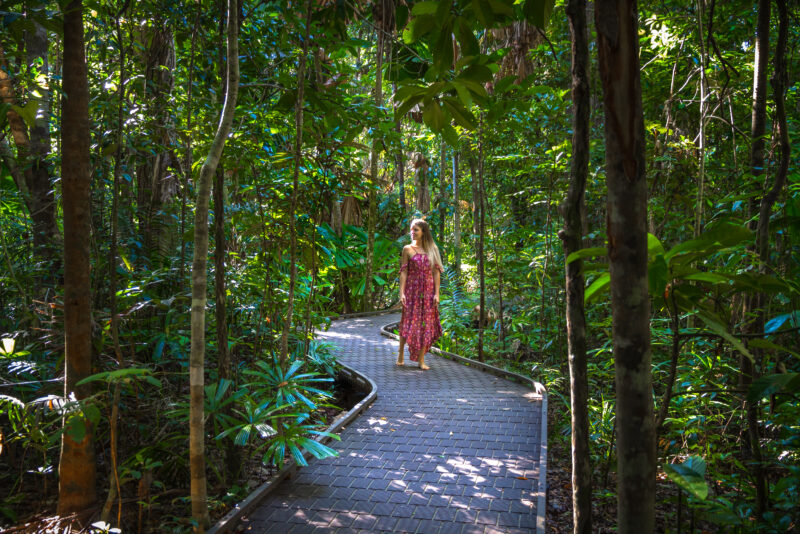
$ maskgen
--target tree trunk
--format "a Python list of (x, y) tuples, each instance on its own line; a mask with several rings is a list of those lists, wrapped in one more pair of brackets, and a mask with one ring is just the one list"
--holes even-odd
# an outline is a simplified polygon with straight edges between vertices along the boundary
[(699, 156), (698, 161), (699, 165), (698, 182), (698, 186), (695, 209), (694, 237), (696, 238), (702, 232), (705, 196), (704, 192), (705, 184), (706, 116), (707, 110), (708, 84), (706, 76), (706, 70), (708, 59), (708, 55), (705, 44), (704, 35), (703, 18), (705, 10), (705, 0), (697, 0), (698, 22), (698, 30), (700, 45), (700, 71), (699, 136)]
[[(395, 163), (397, 178), (400, 200), (401, 214), (405, 216), (407, 209), (405, 191), (404, 175), (405, 171), (402, 141), (402, 127), (401, 118), (398, 118), (395, 122), (395, 129), (398, 135), (398, 147), (395, 159)], [(393, 94), (397, 91), (396, 83), (393, 82)], [(401, 225), (405, 225), (404, 220)]]
[[(372, 307), (371, 295), (372, 291), (372, 281), (374, 266), (374, 249), (376, 221), (376, 189), (378, 182), (378, 161), (379, 155), (378, 148), (382, 142), (379, 127), (374, 127), (372, 145), (370, 153), (370, 181), (368, 197), (367, 231), (366, 268), (366, 275), (362, 307), (363, 311), (370, 311)], [(379, 28), (377, 34), (376, 67), (376, 77), (374, 89), (375, 105), (380, 114), (383, 105), (382, 88), (383, 53), (385, 39), (383, 30)], [(382, 115), (377, 121), (382, 121)]]
[[(39, 95), (35, 122), (30, 131), (30, 143), (31, 191), (36, 211), (32, 215), (34, 227), (34, 248), (44, 258), (54, 259), (56, 241), (60, 235), (56, 223), (56, 202), (47, 161), (51, 146), (50, 123), (51, 92), (46, 84), (41, 84), (38, 89)], [(26, 43), (27, 61), (29, 69), (41, 59), (42, 64), (39, 68), (43, 73), (47, 73), (49, 68), (48, 55), (48, 32), (36, 21), (32, 21), (32, 31), (26, 31)]]
[(440, 251), (444, 257), (444, 246), (445, 224), (446, 211), (445, 206), (446, 185), (445, 172), (446, 158), (444, 137), (440, 137), (440, 157), (439, 196), (439, 202), (438, 211), (439, 215), (438, 234), (437, 239), (439, 243)]
[[(120, 83), (118, 89), (116, 146), (112, 180), (111, 239), (109, 255), (109, 308), (111, 335), (114, 351), (118, 366), (123, 365), (123, 356), (119, 339), (119, 321), (116, 298), (117, 284), (119, 209), (119, 182), (122, 165), (123, 144), (125, 139), (124, 112), (126, 81), (125, 63), (126, 59), (124, 39), (120, 20), (127, 8), (127, 2), (115, 18), (115, 28), (120, 49), (119, 64), (119, 75)], [(121, 495), (118, 452), (118, 425), (122, 383), (118, 382), (114, 386), (112, 410), (109, 424), (112, 479), (109, 483), (109, 490), (101, 516), (101, 521), (108, 522), (114, 501)], [(118, 498), (117, 524), (121, 524), (122, 508), (122, 498)]]
[[(568, 264), (565, 260), (566, 282), (566, 320), (570, 377), (570, 395), (571, 409), (573, 533), (578, 534), (591, 534), (591, 471), (589, 441), (588, 387), (586, 348), (586, 326), (584, 306), (584, 289), (583, 262), (579, 259)], [(586, 0), (569, 0), (566, 9), (570, 27), (572, 55), (572, 90), (573, 106), (572, 121), (573, 131), (570, 182), (566, 200), (563, 206), (564, 229), (558, 233), (563, 243), (565, 258), (582, 248), (582, 222), (585, 209), (585, 191), (588, 172), (591, 104), (588, 66), (589, 62), (586, 15)]]
[(192, 269), (191, 342), (190, 365), (190, 460), (192, 516), (197, 525), (197, 532), (203, 532), (209, 522), (205, 468), (204, 441), (204, 374), (205, 352), (205, 315), (207, 283), (206, 275), (209, 233), (208, 217), (211, 183), (232, 125), (239, 85), (237, 0), (228, 0), (227, 41), (227, 87), (222, 113), (209, 154), (203, 164), (197, 182), (197, 196), (194, 223), (194, 255)]
[[(765, 162), (765, 147), (767, 83), (767, 63), (769, 52), (770, 14), (770, 0), (759, 0), (756, 33), (752, 118), (751, 123), (751, 141), (750, 170), (757, 188), (761, 186), (759, 179), (764, 174)], [(752, 460), (751, 466), (756, 490), (756, 516), (760, 519), (765, 511), (767, 499), (766, 480), (762, 465), (757, 406), (744, 398), (747, 423), (747, 443)], [(742, 316), (746, 322), (744, 328), (745, 333), (763, 332), (763, 314), (757, 311), (761, 308), (761, 295), (757, 293), (745, 297)], [(740, 358), (740, 387), (747, 388), (757, 376), (757, 369), (751, 359), (742, 354)], [(766, 231), (768, 244), (768, 209), (766, 222), (761, 220), (761, 211), (765, 206), (764, 202), (770, 194), (763, 198), (759, 207), (759, 218), (754, 222), (757, 236), (756, 252), (760, 253), (761, 244), (759, 241), (762, 229)], [(754, 350), (753, 355), (758, 357), (758, 350)], [(755, 212), (755, 205), (751, 205), (751, 210)], [(749, 319), (755, 313), (755, 319)]]
[(147, 129), (151, 132), (152, 144), (142, 165), (137, 169), (137, 173), (139, 230), (143, 244), (142, 255), (150, 262), (166, 253), (167, 232), (159, 231), (164, 218), (159, 212), (167, 199), (172, 196), (177, 184), (168, 174), (168, 168), (172, 163), (173, 154), (169, 148), (172, 144), (171, 137), (172, 120), (169, 102), (174, 82), (172, 73), (175, 67), (175, 58), (174, 39), (171, 28), (163, 19), (155, 19), (141, 31), (141, 37), (147, 44), (147, 49), (142, 60), (145, 65), (144, 82), (143, 107), (148, 118)]
[[(89, 253), (90, 247), (90, 190), (91, 166), (89, 149), (88, 82), (84, 45), (82, 0), (71, 0), (64, 14), (63, 74), (62, 127), (62, 179), (64, 242), (65, 400), (74, 395), (78, 402), (91, 396), (91, 385), (76, 386), (77, 382), (89, 376), (92, 370), (91, 318), (90, 299), (91, 286)], [(59, 497), (57, 511), (60, 516), (80, 511), (94, 504), (96, 499), (96, 468), (94, 454), (92, 423), (87, 419), (77, 414), (65, 419), (65, 423), (81, 418), (85, 431), (81, 440), (74, 439), (73, 433), (66, 431), (62, 434), (61, 451), (59, 466)]]
[(647, 193), (644, 132), (638, 52), (637, 6), (635, 0), (598, 0), (595, 5), (599, 72), (603, 92), (607, 188), (607, 226), (617, 405), (616, 411), (618, 472), (618, 526), (620, 534), (653, 532), (656, 456), (652, 393), (648, 282), (647, 217)]
[[(50, 146), (49, 120), (50, 114), (50, 91), (44, 86), (39, 89), (41, 96), (38, 100), (35, 123), (29, 134), (27, 126), (20, 115), (15, 110), (8, 110), (7, 115), (8, 122), (17, 151), (16, 166), (21, 172), (14, 173), (15, 182), (31, 217), (34, 251), (37, 257), (51, 260), (56, 259), (55, 243), (59, 235), (56, 223), (56, 203), (47, 162)], [(26, 32), (27, 60), (29, 67), (40, 57), (43, 62), (42, 71), (48, 72), (47, 49), (48, 43), (46, 31), (35, 21), (31, 21), (34, 31)], [(5, 56), (5, 50), (0, 45), (0, 97), (4, 103), (18, 104)]]
[(184, 161), (182, 167), (183, 174), (180, 227), (180, 239), (179, 284), (184, 284), (186, 248), (185, 233), (187, 198), (191, 180), (193, 162), (192, 141), (193, 95), (194, 73), (196, 43), (202, 7), (198, 2), (192, 33), (187, 87), (186, 116), (186, 135), (184, 139), (185, 147)]
[(485, 200), (483, 197), (484, 186), (483, 181), (483, 171), (484, 163), (483, 144), (481, 132), (481, 138), (478, 143), (478, 164), (477, 168), (478, 180), (478, 192), (477, 202), (480, 216), (479, 217), (477, 258), (479, 281), (479, 306), (480, 304), (479, 317), (478, 348), (478, 357), (479, 361), (483, 362), (485, 358), (483, 349), (484, 331), (487, 316), (485, 302), (485, 253), (484, 244), (485, 222)]
[(215, 290), (215, 312), (217, 329), (218, 359), (218, 366), (220, 378), (231, 379), (232, 375), (230, 356), (228, 348), (226, 301), (226, 282), (225, 271), (226, 249), (224, 203), (224, 170), (221, 165), (216, 170), (213, 188), (215, 238), (214, 236)]
[(461, 267), (461, 221), (459, 205), (458, 167), (459, 154), (457, 150), (454, 150), (452, 167), (454, 207), (454, 232), (453, 236), (454, 242), (454, 269), (457, 277), (460, 277)]
[(295, 108), (295, 130), (293, 183), (289, 216), (290, 228), (290, 282), (288, 290), (288, 298), (287, 309), (284, 321), (281, 340), (280, 364), (285, 370), (288, 357), (288, 339), (292, 324), (296, 281), (297, 275), (297, 240), (295, 223), (299, 185), (299, 170), (301, 162), (303, 137), (303, 113), (306, 64), (308, 53), (308, 44), (311, 19), (311, 4), (310, 0), (307, 5), (304, 24), (305, 28), (302, 39), (302, 49), (301, 56), (298, 61), (298, 90)]

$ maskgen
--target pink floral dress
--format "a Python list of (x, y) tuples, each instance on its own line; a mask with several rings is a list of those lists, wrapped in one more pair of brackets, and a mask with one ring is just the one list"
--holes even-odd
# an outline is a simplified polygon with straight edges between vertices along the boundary
[[(400, 336), (404, 337), (409, 347), (412, 361), (417, 361), (421, 350), (429, 348), (442, 334), (438, 305), (434, 300), (435, 288), (433, 274), (427, 254), (416, 253), (413, 257), (401, 265), (401, 273), (405, 270), (407, 274), (405, 289), (406, 305), (403, 309), (399, 332)], [(441, 267), (435, 266), (441, 272)]]

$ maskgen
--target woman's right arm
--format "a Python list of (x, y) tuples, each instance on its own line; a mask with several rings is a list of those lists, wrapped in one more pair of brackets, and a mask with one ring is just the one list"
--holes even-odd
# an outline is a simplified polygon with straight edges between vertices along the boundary
[(400, 283), (399, 288), (401, 305), (405, 306), (406, 302), (405, 292), (405, 288), (407, 276), (407, 258), (405, 246), (401, 253)]

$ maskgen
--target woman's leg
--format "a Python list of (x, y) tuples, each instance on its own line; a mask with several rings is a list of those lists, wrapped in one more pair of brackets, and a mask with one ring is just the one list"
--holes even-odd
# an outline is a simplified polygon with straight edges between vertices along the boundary
[(400, 366), (404, 364), (404, 357), (405, 339), (402, 335), (399, 338), (399, 350), (398, 357), (396, 363), (396, 365)]
[(419, 368), (422, 370), (427, 370), (431, 368), (425, 364), (425, 355), (428, 351), (429, 347), (424, 347), (420, 350), (419, 359)]

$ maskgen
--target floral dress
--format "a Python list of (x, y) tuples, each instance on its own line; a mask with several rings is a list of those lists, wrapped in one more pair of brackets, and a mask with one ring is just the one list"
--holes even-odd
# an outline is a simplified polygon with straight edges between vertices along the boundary
[[(429, 348), (442, 334), (438, 305), (434, 300), (435, 288), (433, 274), (427, 254), (415, 253), (413, 257), (402, 264), (401, 273), (405, 270), (407, 274), (405, 287), (406, 305), (403, 309), (399, 332), (400, 336), (404, 337), (409, 347), (412, 361), (417, 361), (421, 350)], [(438, 264), (436, 268), (442, 271)]]

